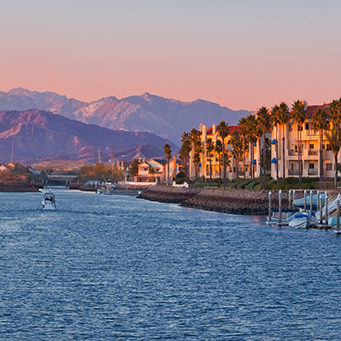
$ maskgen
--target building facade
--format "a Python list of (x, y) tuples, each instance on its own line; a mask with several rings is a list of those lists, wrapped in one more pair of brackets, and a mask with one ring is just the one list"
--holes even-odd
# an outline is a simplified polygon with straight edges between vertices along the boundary
[(278, 177), (299, 177), (300, 173), (300, 169), (299, 165), (301, 164), (302, 174), (303, 177), (319, 177), (321, 173), (321, 169), (319, 159), (319, 151), (322, 146), (322, 154), (323, 165), (322, 173), (324, 178), (332, 178), (334, 175), (334, 170), (335, 164), (332, 150), (327, 138), (327, 132), (324, 132), (321, 147), (320, 144), (320, 132), (313, 130), (312, 120), (313, 114), (319, 107), (328, 112), (329, 105), (323, 105), (321, 106), (305, 106), (305, 113), (306, 119), (302, 125), (295, 123), (292, 119), (286, 124), (274, 126), (272, 130), (272, 138), (271, 153), (273, 161), (271, 165), (271, 174), (272, 178), (277, 179), (277, 168), (276, 163), (278, 163)]
[[(262, 141), (260, 139), (252, 145), (251, 143), (245, 143), (245, 155), (242, 154), (237, 160), (233, 153), (233, 149), (231, 141), (232, 133), (236, 131), (239, 132), (239, 126), (233, 125), (228, 126), (228, 135), (224, 141), (225, 150), (228, 155), (229, 163), (227, 166), (227, 180), (233, 180), (237, 178), (249, 178), (261, 176), (261, 161)], [(191, 149), (189, 161), (189, 175), (192, 180), (197, 176), (202, 177), (206, 179), (210, 179), (210, 166), (212, 170), (212, 179), (216, 179), (223, 178), (223, 171), (222, 158), (216, 150), (208, 154), (206, 148), (207, 139), (211, 139), (214, 145), (216, 145), (217, 141), (223, 142), (218, 132), (216, 125), (214, 124), (209, 128), (204, 124), (200, 124), (199, 128), (200, 136), (200, 140), (203, 147), (200, 156), (200, 162), (196, 172), (194, 160), (194, 149)], [(271, 136), (271, 132), (266, 133), (266, 142), (269, 143)], [(253, 153), (249, 152), (253, 149)], [(245, 160), (245, 168), (244, 165), (244, 158)]]

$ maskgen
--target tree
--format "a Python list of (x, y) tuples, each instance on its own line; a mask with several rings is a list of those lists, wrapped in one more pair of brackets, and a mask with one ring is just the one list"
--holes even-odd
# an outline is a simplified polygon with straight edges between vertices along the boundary
[(298, 100), (294, 102), (291, 113), (293, 122), (295, 122), (297, 127), (298, 135), (298, 140), (297, 145), (298, 143), (297, 152), (298, 157), (299, 173), (300, 184), (302, 187), (302, 163), (301, 156), (302, 154), (301, 137), (302, 126), (306, 118), (305, 111), (305, 105), (303, 101)]
[(239, 122), (238, 124), (239, 126), (239, 130), (241, 135), (242, 141), (242, 150), (243, 160), (243, 164), (244, 180), (246, 177), (246, 167), (245, 163), (246, 163), (245, 157), (246, 151), (246, 142), (248, 133), (247, 130), (247, 119), (244, 117), (242, 117)]
[(338, 100), (333, 100), (331, 104), (330, 105), (330, 119), (333, 124), (333, 127), (340, 127), (341, 125), (341, 98)]
[(190, 134), (188, 132), (184, 132), (181, 137), (181, 140), (182, 144), (179, 153), (179, 155), (184, 167), (185, 176), (188, 177), (189, 175), (189, 171), (188, 167), (189, 161), (189, 154), (191, 150), (192, 147), (191, 146)]
[(278, 131), (279, 125), (280, 123), (278, 114), (279, 108), (279, 107), (280, 106), (276, 105), (272, 108), (271, 117), (271, 122), (276, 128), (275, 146), (276, 164), (276, 177), (277, 181), (279, 177), (279, 173), (278, 154)]
[(165, 143), (164, 148), (164, 154), (166, 158), (167, 162), (167, 172), (166, 183), (168, 186), (169, 182), (169, 163), (172, 156), (172, 152), (171, 147), (169, 143)]
[(285, 136), (286, 126), (289, 120), (289, 110), (288, 106), (285, 102), (281, 102), (278, 111), (277, 110), (279, 124), (282, 126), (282, 174), (283, 180), (285, 177), (285, 160), (286, 140)]
[(225, 121), (223, 120), (222, 120), (217, 127), (217, 129), (218, 133), (222, 140), (222, 153), (223, 161), (222, 159), (223, 165), (223, 172), (224, 184), (224, 188), (226, 188), (226, 172), (225, 153), (225, 140), (228, 135), (229, 129)]
[(138, 172), (139, 160), (135, 158), (130, 164), (129, 167), (129, 174), (132, 176), (137, 176), (138, 174)]
[(259, 135), (257, 129), (257, 122), (255, 116), (256, 115), (251, 114), (246, 117), (247, 123), (247, 141), (249, 142), (250, 148), (249, 146), (250, 156), (250, 166), (251, 178), (254, 178), (254, 145), (257, 141), (258, 135)]
[(212, 182), (212, 159), (211, 154), (214, 149), (215, 148), (214, 143), (211, 138), (208, 138), (206, 141), (206, 149), (207, 157), (209, 161), (209, 170), (210, 182)]
[(221, 182), (222, 177), (221, 170), (221, 154), (223, 150), (222, 147), (222, 142), (219, 140), (216, 141), (215, 150), (218, 155), (218, 160), (219, 174), (220, 184)]
[(323, 181), (323, 139), (324, 131), (328, 129), (329, 127), (329, 121), (327, 113), (321, 108), (319, 108), (313, 113), (312, 120), (312, 126), (315, 132), (319, 132), (319, 155), (320, 181)]
[(263, 189), (265, 189), (266, 183), (266, 141), (265, 136), (266, 132), (270, 130), (271, 128), (271, 117), (269, 113), (267, 108), (263, 106), (258, 110), (257, 115), (257, 123), (258, 129), (261, 134), (262, 138), (263, 152), (262, 162), (263, 182)]
[(237, 179), (239, 179), (239, 166), (240, 158), (242, 155), (243, 151), (243, 147), (242, 140), (240, 134), (236, 131), (234, 131), (231, 135), (231, 139), (230, 139), (232, 147), (232, 154), (234, 157), (236, 161), (237, 173)]
[(341, 146), (341, 129), (340, 127), (336, 127), (326, 134), (327, 139), (331, 147), (334, 157), (334, 188), (337, 189), (338, 168), (338, 154), (340, 150)]
[(201, 154), (203, 150), (202, 145), (200, 139), (198, 140), (196, 140), (194, 144), (194, 152), (193, 161), (195, 168), (195, 176), (197, 180), (199, 176), (199, 168), (201, 157), (200, 159), (200, 154)]

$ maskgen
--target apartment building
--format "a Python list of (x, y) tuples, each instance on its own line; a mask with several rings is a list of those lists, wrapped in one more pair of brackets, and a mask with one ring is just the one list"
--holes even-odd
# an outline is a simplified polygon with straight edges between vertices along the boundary
[[(283, 177), (283, 162), (284, 164), (284, 177), (298, 177), (300, 173), (299, 163), (302, 165), (302, 177), (319, 177), (321, 172), (319, 160), (320, 140), (318, 131), (314, 131), (312, 124), (312, 118), (315, 111), (320, 107), (327, 111), (329, 109), (328, 105), (318, 106), (305, 106), (305, 111), (306, 119), (302, 125), (299, 125), (292, 120), (288, 124), (284, 125), (274, 126), (272, 130), (272, 136), (271, 153), (272, 157), (271, 172), (272, 178), (277, 179), (277, 170), (276, 163), (278, 163), (278, 177)], [(334, 159), (330, 144), (328, 142), (326, 134), (324, 132), (322, 147), (323, 170), (322, 170), (324, 178), (332, 178), (334, 175)]]

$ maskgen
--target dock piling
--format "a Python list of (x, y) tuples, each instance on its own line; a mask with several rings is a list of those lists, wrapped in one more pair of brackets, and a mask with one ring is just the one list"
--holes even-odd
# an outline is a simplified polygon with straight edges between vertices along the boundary
[(304, 212), (306, 212), (307, 204), (307, 192), (308, 191), (304, 190)]
[(340, 220), (339, 222), (340, 218), (340, 199), (338, 194), (336, 203), (337, 205), (337, 215), (336, 228), (339, 233), (340, 230)]
[(269, 216), (269, 221), (271, 221), (272, 213), (272, 206), (271, 208), (272, 204), (272, 193), (273, 192), (269, 191), (269, 214), (268, 212)]
[(323, 222), (323, 207), (322, 202), (322, 198), (320, 195), (319, 199), (320, 211), (320, 223), (322, 226)]
[(325, 194), (325, 225), (328, 226), (328, 191), (326, 191)]
[(281, 224), (282, 222), (282, 190), (279, 190), (279, 203), (278, 208), (279, 212), (277, 213), (279, 214), (278, 217), (278, 223)]
[(310, 214), (309, 212), (310, 217), (312, 217), (313, 209), (312, 210), (313, 200), (313, 192), (314, 191), (310, 190), (310, 203), (309, 201), (310, 209)]

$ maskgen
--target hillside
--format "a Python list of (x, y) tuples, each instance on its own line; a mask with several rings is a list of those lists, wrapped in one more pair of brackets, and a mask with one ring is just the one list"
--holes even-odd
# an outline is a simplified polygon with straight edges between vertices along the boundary
[[(15, 161), (29, 162), (53, 159), (64, 159), (81, 160), (89, 162), (95, 162), (98, 158), (99, 150), (101, 159), (106, 160), (110, 157), (113, 147), (116, 156), (125, 159), (131, 159), (137, 156), (146, 158), (162, 156), (163, 146), (168, 141), (154, 134), (146, 132), (135, 132), (120, 130), (115, 131), (94, 125), (89, 125), (73, 120), (68, 119), (62, 116), (44, 111), (34, 109), (25, 111), (4, 111), (0, 112), (0, 162), (5, 161), (10, 161), (13, 142)], [(177, 151), (177, 147), (172, 143), (173, 152)]]
[(201, 100), (197, 100), (190, 102), (183, 102), (146, 93), (139, 96), (132, 96), (120, 99), (113, 96), (104, 98), (87, 103), (51, 92), (39, 92), (19, 88), (4, 92), (0, 92), (0, 110), (21, 110), (36, 109), (48, 111), (89, 124), (94, 124), (114, 130), (123, 129), (133, 131), (149, 131), (179, 144), (180, 137), (183, 132), (199, 126), (201, 122), (210, 125), (224, 119), (229, 124), (236, 124), (242, 116), (250, 113), (244, 110), (235, 111), (212, 102)]

